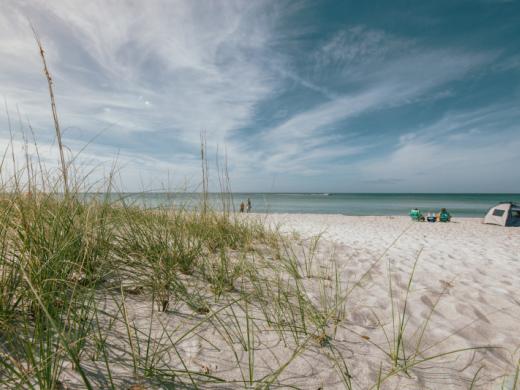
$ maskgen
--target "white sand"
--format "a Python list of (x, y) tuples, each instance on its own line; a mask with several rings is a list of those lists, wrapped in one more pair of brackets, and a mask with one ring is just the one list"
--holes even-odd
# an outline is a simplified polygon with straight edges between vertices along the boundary
[[(457, 218), (449, 223), (417, 223), (405, 217), (358, 217), (334, 215), (271, 215), (267, 222), (279, 225), (284, 232), (297, 231), (306, 237), (322, 233), (323, 239), (336, 245), (343, 278), (355, 281), (377, 260), (363, 288), (356, 289), (348, 307), (349, 319), (336, 338), (345, 341), (344, 348), (370, 355), (377, 354), (373, 347), (348, 345), (350, 341), (359, 342), (348, 329), (352, 326), (357, 333), (365, 335), (378, 344), (384, 345), (386, 340), (379, 327), (375, 326), (374, 312), (380, 318), (392, 319), (389, 310), (388, 265), (390, 261), (395, 286), (404, 292), (417, 255), (420, 253), (408, 305), (409, 320), (408, 329), (414, 331), (423, 325), (435, 302), (443, 292), (423, 339), (423, 349), (430, 345), (436, 345), (424, 357), (457, 349), (491, 345), (500, 348), (451, 356), (426, 364), (429, 370), (416, 370), (414, 380), (402, 379), (399, 388), (437, 388), (470, 388), (466, 381), (482, 365), (478, 382), (484, 388), (493, 388), (492, 381), (500, 389), (503, 374), (512, 373), (520, 355), (520, 228), (507, 228), (482, 224), (479, 218)], [(378, 358), (369, 363), (354, 358), (352, 362), (358, 370), (373, 378), (377, 374)], [(368, 387), (370, 379), (358, 377), (360, 388)], [(458, 372), (471, 362), (473, 367), (464, 372)]]
[[(322, 268), (331, 270), (332, 258), (336, 261), (343, 291), (352, 290), (345, 304), (346, 315), (335, 325), (328, 325), (327, 334), (331, 336), (330, 348), (311, 341), (302, 353), (298, 355), (278, 378), (282, 383), (303, 389), (345, 389), (345, 384), (339, 375), (346, 369), (335, 366), (333, 355), (342, 356), (347, 366), (353, 389), (370, 389), (377, 384), (380, 368), (383, 376), (393, 368), (385, 353), (389, 348), (386, 336), (393, 341), (392, 302), (389, 291), (389, 266), (392, 274), (395, 310), (401, 310), (409, 276), (417, 259), (417, 265), (407, 305), (405, 339), (407, 356), (418, 350), (416, 361), (458, 349), (492, 346), (497, 347), (452, 354), (417, 365), (409, 370), (408, 375), (401, 372), (383, 383), (381, 389), (468, 389), (476, 371), (480, 369), (474, 389), (500, 389), (503, 383), (510, 384), (520, 352), (520, 228), (506, 228), (481, 224), (479, 219), (455, 219), (449, 223), (417, 223), (403, 217), (354, 217), (334, 215), (279, 215), (250, 215), (245, 218), (261, 218), (272, 226), (277, 225), (286, 233), (297, 232), (303, 239), (322, 234), (319, 253), (312, 266), (316, 276)], [(246, 320), (239, 315), (239, 326), (231, 326), (236, 356), (214, 324), (207, 323), (178, 344), (178, 352), (191, 370), (209, 373), (228, 380), (248, 377), (248, 354), (238, 341), (238, 336), (246, 327)], [(260, 378), (290, 359), (295, 347), (289, 341), (287, 346), (262, 318), (262, 312), (253, 308), (255, 323), (254, 378)], [(167, 346), (162, 327), (170, 331), (173, 339), (196, 322), (184, 314), (194, 313), (183, 306), (166, 313), (156, 313), (157, 320), (153, 321), (153, 335)], [(147, 297), (127, 296), (126, 301), (129, 319), (146, 335), (148, 331), (151, 304)], [(307, 294), (313, 302), (319, 300), (323, 279), (311, 277), (302, 280)], [(170, 349), (161, 358), (162, 363), (181, 368), (176, 353)], [(132, 378), (128, 358), (113, 375)], [(119, 322), (116, 326), (123, 341), (126, 330)], [(237, 383), (223, 388), (244, 388), (243, 384)], [(95, 368), (103, 372), (103, 363), (98, 363)], [(213, 311), (221, 307), (222, 302), (214, 304)], [(427, 322), (423, 337), (418, 337)], [(330, 288), (334, 281), (325, 281)], [(116, 310), (109, 303), (107, 310)], [(237, 368), (237, 356), (242, 368)], [(129, 379), (126, 383), (135, 383), (135, 379)]]

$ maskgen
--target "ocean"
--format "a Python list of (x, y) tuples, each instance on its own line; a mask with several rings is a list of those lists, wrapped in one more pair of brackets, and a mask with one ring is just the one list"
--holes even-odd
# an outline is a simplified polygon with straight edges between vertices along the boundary
[[(520, 204), (520, 194), (437, 194), (385, 193), (232, 193), (234, 207), (238, 211), (240, 203), (250, 198), (252, 205), (252, 212), (265, 213), (307, 213), (338, 214), (364, 216), (395, 215), (408, 215), (411, 208), (417, 207), (424, 213), (435, 212), (444, 206), (454, 217), (483, 217), (486, 211), (495, 204), (502, 201), (512, 201)], [(173, 206), (190, 208), (199, 206), (202, 195), (198, 193), (130, 193), (111, 195), (112, 200), (116, 200), (121, 197), (129, 204), (139, 205), (152, 208), (162, 206)], [(216, 209), (222, 209), (222, 198), (220, 194), (210, 193), (208, 197), (210, 205)]]

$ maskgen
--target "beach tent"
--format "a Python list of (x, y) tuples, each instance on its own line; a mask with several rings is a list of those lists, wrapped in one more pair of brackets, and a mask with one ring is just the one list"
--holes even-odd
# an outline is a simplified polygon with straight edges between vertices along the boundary
[(502, 202), (491, 208), (490, 208), (485, 217), (483, 222), (487, 224), (492, 224), (504, 226), (520, 226), (520, 206), (517, 205), (511, 202)]

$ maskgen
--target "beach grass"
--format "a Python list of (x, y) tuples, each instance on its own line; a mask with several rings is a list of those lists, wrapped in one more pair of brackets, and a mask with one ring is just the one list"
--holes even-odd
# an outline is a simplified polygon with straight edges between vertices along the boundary
[[(190, 383), (194, 388), (226, 384), (233, 387), (254, 388), (291, 385), (280, 381), (284, 369), (301, 354), (313, 350), (329, 359), (345, 388), (355, 388), (347, 359), (336, 345), (334, 328), (345, 324), (349, 291), (341, 277), (335, 262), (331, 260), (329, 269), (318, 271), (317, 240), (293, 242), (252, 219), (210, 210), (148, 209), (127, 206), (118, 202), (84, 200), (80, 194), (71, 189), (65, 197), (63, 193), (25, 193), (21, 191), (4, 195), (1, 206), (1, 308), (0, 316), (2, 365), (0, 384), (7, 387), (58, 389), (71, 371), (78, 374), (76, 380), (85, 388), (119, 388), (135, 383), (145, 386), (171, 386)], [(377, 346), (388, 355), (377, 383), (381, 384), (402, 373), (409, 376), (414, 367), (436, 357), (425, 356), (420, 344), (427, 323), (408, 340), (406, 303), (413, 278), (412, 271), (401, 312), (394, 311), (390, 333), (381, 325), (387, 342)], [(188, 338), (233, 355), (240, 374), (236, 377), (221, 374), (208, 363), (195, 370), (183, 346)], [(290, 351), (289, 358), (279, 361), (268, 371), (259, 368), (255, 350), (263, 347), (264, 338), (269, 329)], [(201, 339), (199, 329), (212, 327), (217, 340)], [(397, 310), (394, 287), (390, 286), (389, 302)], [(307, 282), (319, 285), (318, 296), (313, 295)], [(172, 325), (171, 318), (177, 318), (179, 323)]]
[[(226, 166), (219, 173), (222, 210), (213, 210), (208, 203), (208, 169), (205, 137), (201, 137), (202, 187), (201, 203), (193, 207), (158, 207), (153, 209), (127, 203), (124, 197), (111, 192), (111, 174), (104, 186), (107, 197), (86, 197), (82, 190), (85, 179), (74, 174), (77, 170), (64, 151), (51, 78), (42, 45), (38, 42), (48, 84), (60, 155), (60, 170), (52, 172), (27, 153), (21, 165), (12, 153), (12, 171), (2, 183), (0, 205), (0, 382), (1, 388), (60, 389), (71, 383), (77, 388), (236, 388), (301, 388), (306, 376), (283, 375), (299, 357), (309, 353), (326, 358), (336, 371), (338, 385), (348, 389), (358, 388), (351, 367), (353, 356), (346, 357), (335, 336), (338, 326), (345, 326), (352, 292), (363, 288), (364, 279), (372, 270), (373, 264), (354, 282), (343, 280), (334, 253), (326, 261), (319, 256), (320, 236), (305, 239), (287, 235), (257, 219), (235, 214)], [(419, 336), (409, 340), (406, 303), (414, 279), (411, 271), (403, 305), (399, 312), (393, 285), (389, 287), (392, 326), (388, 328), (379, 320), (386, 342), (376, 347), (383, 352), (372, 388), (380, 388), (393, 377), (413, 375), (413, 368), (459, 350), (424, 356), (421, 342), (428, 323), (419, 329)], [(205, 361), (198, 361), (195, 352), (201, 344), (214, 354)], [(218, 355), (230, 357), (226, 367), (219, 367)], [(470, 384), (472, 389), (477, 381), (478, 370)], [(311, 291), (311, 284), (318, 286), (318, 295)], [(276, 355), (280, 348), (286, 352), (281, 356)]]

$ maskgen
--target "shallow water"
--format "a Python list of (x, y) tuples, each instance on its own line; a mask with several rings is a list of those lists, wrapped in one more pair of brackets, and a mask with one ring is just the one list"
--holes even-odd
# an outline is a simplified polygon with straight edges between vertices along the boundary
[[(448, 209), (452, 215), (462, 217), (482, 217), (489, 208), (501, 201), (512, 201), (520, 204), (520, 194), (400, 194), (324, 193), (233, 193), (232, 198), (234, 207), (237, 211), (241, 202), (251, 198), (253, 212), (270, 213), (308, 213), (358, 215), (407, 215), (411, 208), (417, 207), (424, 213), (435, 212), (444, 207)], [(110, 198), (115, 201), (122, 197), (126, 203), (143, 205), (147, 207), (153, 207), (174, 205), (188, 207), (196, 207), (200, 204), (201, 194), (195, 193), (127, 193), (125, 194), (111, 194)], [(210, 205), (217, 209), (221, 209), (223, 202), (220, 194), (212, 193), (208, 195)], [(102, 194), (93, 195), (88, 196), (102, 196)]]

